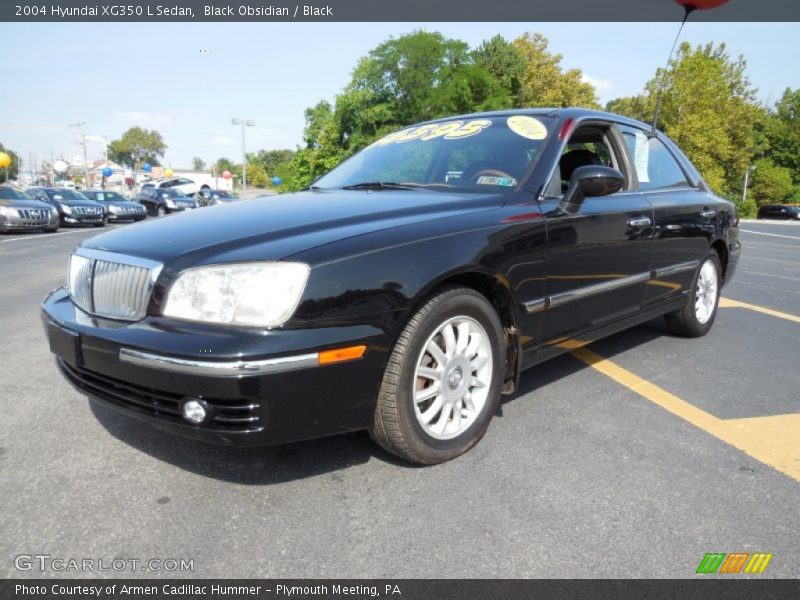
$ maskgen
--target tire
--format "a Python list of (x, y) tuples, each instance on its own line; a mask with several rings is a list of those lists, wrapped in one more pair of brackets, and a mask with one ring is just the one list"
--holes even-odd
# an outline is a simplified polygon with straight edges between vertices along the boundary
[(101, 223), (94, 224), (93, 226), (97, 228), (104, 227), (108, 224), (108, 219), (103, 219), (101, 222)]
[[(386, 367), (378, 397), (371, 436), (384, 449), (410, 462), (426, 465), (442, 463), (461, 455), (472, 447), (483, 437), (499, 404), (505, 369), (505, 347), (502, 324), (495, 309), (484, 296), (468, 288), (447, 288), (427, 300), (408, 322), (395, 345)], [(432, 342), (439, 348), (442, 361), (437, 361), (429, 351)], [(443, 335), (446, 328), (450, 328), (449, 344)], [(476, 377), (483, 380), (483, 386), (473, 386)], [(425, 393), (436, 388), (442, 393)], [(420, 368), (427, 374), (420, 376)]]
[(55, 227), (53, 228), (45, 228), (44, 231), (46, 233), (55, 233), (58, 231), (59, 227)]
[(159, 206), (157, 207), (156, 216), (159, 217), (163, 217), (167, 214), (166, 210), (163, 206)]
[[(712, 250), (707, 255), (698, 269), (693, 281), (691, 293), (687, 294), (686, 302), (683, 308), (665, 315), (668, 326), (673, 333), (680, 336), (693, 338), (705, 336), (710, 330), (714, 323), (718, 308), (721, 284), (721, 265), (717, 252)], [(713, 297), (708, 297), (713, 293)], [(711, 287), (713, 283), (713, 291)]]

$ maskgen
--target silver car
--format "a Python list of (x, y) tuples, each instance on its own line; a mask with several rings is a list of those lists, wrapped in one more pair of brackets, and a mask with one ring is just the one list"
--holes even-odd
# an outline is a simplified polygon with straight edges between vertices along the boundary
[(10, 186), (0, 186), (0, 232), (20, 231), (37, 229), (55, 233), (59, 227), (59, 217), (57, 211), (48, 204), (33, 199), (25, 193)]

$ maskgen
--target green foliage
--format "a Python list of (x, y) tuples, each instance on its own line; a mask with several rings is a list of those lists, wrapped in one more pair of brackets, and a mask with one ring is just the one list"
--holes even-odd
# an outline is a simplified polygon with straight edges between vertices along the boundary
[(751, 181), (749, 189), (749, 195), (758, 205), (788, 202), (794, 191), (791, 173), (787, 168), (775, 164), (769, 159), (763, 158), (755, 161), (755, 169), (751, 176)]
[[(261, 150), (256, 153), (252, 153), (247, 155), (248, 165), (257, 164), (261, 166), (269, 179), (276, 175), (280, 171), (286, 174), (286, 169), (283, 165), (288, 165), (291, 161), (294, 155), (294, 151), (287, 149), (279, 149), (277, 150)], [(249, 176), (249, 168), (248, 170), (248, 178)]]
[(769, 158), (777, 165), (789, 169), (795, 184), (800, 185), (800, 89), (792, 90), (787, 88), (781, 98), (776, 104), (774, 111), (770, 111), (764, 121), (762, 129), (768, 151)]
[(736, 196), (727, 198), (730, 200), (736, 205), (737, 215), (741, 218), (755, 218), (757, 215), (757, 211), (758, 207), (754, 199), (750, 196), (745, 200), (743, 202), (742, 196)]
[(108, 146), (108, 154), (111, 161), (136, 169), (144, 162), (148, 162), (155, 166), (159, 164), (159, 160), (164, 154), (167, 147), (161, 135), (156, 130), (148, 130), (138, 127), (132, 127), (117, 140), (112, 141)]
[(262, 188), (267, 187), (268, 179), (267, 172), (261, 163), (256, 162), (252, 163), (248, 162), (247, 167), (247, 183), (249, 187)]
[(236, 168), (234, 163), (229, 159), (225, 157), (220, 157), (215, 163), (214, 167), (216, 172), (221, 176), (222, 173), (227, 170), (233, 172)]
[(203, 171), (206, 169), (206, 165), (204, 161), (199, 157), (194, 157), (192, 160), (192, 167), (194, 171)]
[(594, 87), (581, 81), (582, 73), (575, 69), (564, 72), (560, 65), (561, 57), (547, 52), (547, 40), (541, 35), (526, 35), (512, 43), (497, 35), (472, 51), (464, 41), (446, 38), (439, 33), (419, 31), (382, 43), (358, 62), (350, 82), (337, 97), (334, 104), (323, 101), (305, 111), (304, 146), (293, 157), (282, 190), (300, 189), (382, 135), (415, 123), (449, 115), (524, 106), (598, 106)]
[(600, 108), (594, 87), (590, 84), (582, 81), (582, 72), (578, 69), (563, 70), (561, 66), (562, 55), (548, 52), (549, 41), (542, 35), (537, 33), (532, 36), (528, 32), (513, 42), (523, 60), (524, 68), (520, 91), (514, 106), (533, 107), (561, 107), (576, 106), (590, 108)]
[(19, 157), (15, 152), (10, 149), (5, 147), (1, 142), (0, 144), (0, 152), (4, 152), (11, 157), (11, 164), (5, 169), (0, 169), (0, 183), (5, 183), (6, 179), (11, 180), (17, 178), (19, 173)]

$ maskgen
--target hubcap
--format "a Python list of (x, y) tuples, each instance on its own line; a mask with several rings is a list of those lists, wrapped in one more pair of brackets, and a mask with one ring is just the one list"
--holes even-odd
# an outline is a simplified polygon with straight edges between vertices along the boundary
[(480, 323), (470, 317), (461, 316), (448, 319), (429, 337), (418, 358), (415, 373), (414, 408), (417, 421), (426, 433), (436, 439), (444, 440), (456, 437), (468, 429), (480, 415), (486, 403), (493, 374), (492, 348), (486, 331)]
[(697, 319), (700, 324), (706, 324), (713, 315), (715, 310), (718, 291), (718, 283), (717, 270), (715, 264), (712, 260), (708, 260), (702, 265), (697, 282), (695, 310)]

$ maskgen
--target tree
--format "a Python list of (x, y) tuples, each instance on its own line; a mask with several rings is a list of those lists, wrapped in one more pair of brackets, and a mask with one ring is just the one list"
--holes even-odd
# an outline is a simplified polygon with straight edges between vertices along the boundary
[(281, 164), (290, 162), (295, 152), (288, 149), (278, 149), (276, 150), (261, 150), (256, 153), (251, 153), (247, 155), (248, 164), (253, 163), (260, 164), (269, 176), (273, 176)]
[(763, 158), (755, 161), (755, 169), (752, 174), (749, 192), (758, 205), (787, 202), (794, 192), (791, 172), (786, 168), (775, 164), (769, 159)]
[(154, 130), (148, 130), (138, 127), (133, 127), (128, 130), (117, 140), (110, 142), (108, 146), (108, 155), (111, 160), (118, 163), (138, 170), (140, 164), (148, 162), (154, 165), (158, 165), (165, 152), (167, 147), (159, 133)]
[(193, 169), (195, 171), (203, 171), (206, 169), (206, 165), (204, 161), (199, 157), (195, 157), (192, 159)]
[(252, 163), (248, 162), (247, 167), (247, 181), (248, 185), (257, 188), (263, 188), (267, 187), (269, 178), (266, 171), (262, 165), (256, 162)]
[(745, 58), (731, 59), (724, 44), (715, 45), (711, 43), (694, 48), (688, 43), (683, 43), (666, 71), (659, 69), (654, 77), (646, 84), (644, 93), (640, 96), (612, 101), (607, 107), (613, 111), (649, 122), (654, 112), (660, 77), (665, 77), (659, 127), (674, 140), (688, 156), (711, 187), (718, 193), (731, 195), (740, 194), (742, 190), (744, 173), (756, 151), (757, 141), (755, 131), (763, 113), (756, 101), (755, 92), (746, 75)]
[(776, 165), (789, 169), (795, 184), (800, 186), (800, 89), (786, 89), (780, 100), (776, 103), (774, 111), (770, 111), (763, 124), (763, 134), (766, 141), (768, 155)]
[(548, 52), (549, 41), (541, 34), (537, 33), (532, 36), (526, 33), (512, 42), (525, 64), (520, 88), (515, 105), (522, 107), (560, 107), (577, 106), (589, 108), (600, 108), (595, 89), (591, 84), (582, 81), (582, 72), (578, 69), (563, 70), (561, 66), (562, 55)]
[(215, 169), (220, 176), (225, 170), (233, 172), (235, 169), (235, 164), (229, 159), (225, 157), (220, 157), (215, 163)]
[(0, 142), (0, 152), (4, 152), (11, 157), (11, 164), (5, 169), (0, 169), (0, 183), (5, 183), (6, 179), (10, 180), (17, 179), (19, 172), (19, 156), (13, 151), (7, 148)]
[(507, 92), (510, 102), (510, 106), (521, 106), (520, 98), (526, 69), (526, 62), (516, 45), (508, 41), (499, 34), (484, 42), (472, 52), (476, 64), (494, 77), (503, 89)]

